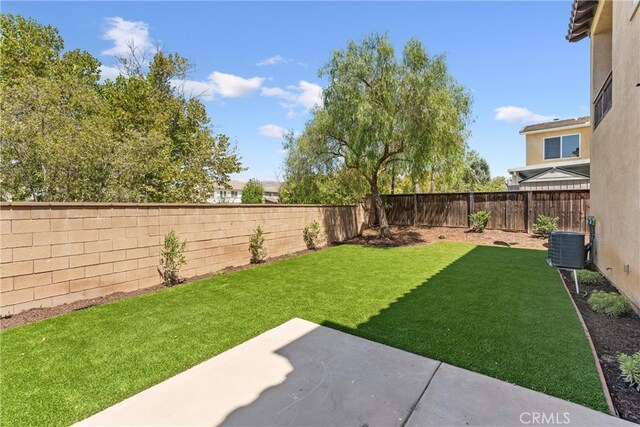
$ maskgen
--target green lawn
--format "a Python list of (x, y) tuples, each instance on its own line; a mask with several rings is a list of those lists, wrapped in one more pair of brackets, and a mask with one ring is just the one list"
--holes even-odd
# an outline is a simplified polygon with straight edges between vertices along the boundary
[(432, 245), (386, 249), (346, 245), (196, 282), (6, 330), (1, 333), (1, 425), (65, 425), (84, 418), (292, 318), (299, 317), (602, 410), (607, 408), (587, 340), (556, 271), (546, 265), (542, 251), (439, 242)]

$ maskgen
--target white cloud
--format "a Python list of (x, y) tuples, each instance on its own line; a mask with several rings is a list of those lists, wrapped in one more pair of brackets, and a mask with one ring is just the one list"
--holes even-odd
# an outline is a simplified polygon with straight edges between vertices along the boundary
[(266, 87), (262, 88), (262, 96), (278, 98), (285, 100), (279, 104), (288, 111), (287, 116), (291, 117), (312, 109), (314, 107), (322, 104), (322, 87), (318, 85), (302, 80), (296, 85), (289, 86), (285, 89), (277, 87)]
[(279, 126), (272, 124), (262, 125), (258, 130), (260, 135), (276, 138), (282, 138), (286, 134), (287, 130)]
[(102, 36), (103, 39), (112, 41), (114, 45), (110, 48), (102, 51), (102, 55), (111, 56), (125, 56), (129, 54), (129, 47), (132, 43), (137, 49), (145, 49), (151, 47), (152, 43), (149, 34), (149, 28), (148, 24), (142, 21), (128, 21), (120, 17), (107, 17), (105, 20), (106, 29)]
[(266, 78), (262, 77), (243, 78), (232, 74), (228, 74), (215, 71), (208, 76), (205, 81), (189, 80), (174, 82), (174, 85), (182, 87), (188, 96), (197, 96), (201, 97), (205, 100), (210, 101), (217, 97), (232, 98), (237, 98), (246, 97), (261, 87)]
[(275, 65), (281, 63), (290, 63), (292, 60), (288, 58), (285, 58), (278, 54), (264, 59), (255, 64), (258, 66), (264, 66)]
[(509, 122), (515, 122), (520, 121), (524, 122), (549, 121), (553, 120), (555, 116), (548, 116), (535, 113), (524, 107), (506, 106), (495, 108), (496, 115), (494, 119)]
[(100, 66), (101, 77), (100, 81), (104, 81), (108, 79), (112, 80), (116, 80), (117, 76), (121, 74), (121, 73), (119, 69), (120, 68), (103, 65)]
[(304, 81), (299, 81), (299, 87), (301, 90), (298, 100), (302, 105), (308, 109), (310, 109), (317, 105), (320, 105), (322, 102), (322, 88), (318, 85)]

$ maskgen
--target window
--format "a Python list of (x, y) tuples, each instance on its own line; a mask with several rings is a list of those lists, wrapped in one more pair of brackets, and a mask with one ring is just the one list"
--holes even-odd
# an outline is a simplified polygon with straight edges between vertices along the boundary
[(580, 157), (580, 134), (574, 134), (570, 135), (565, 135), (556, 137), (544, 138), (544, 160), (567, 158), (571, 158)]
[(238, 192), (236, 191), (231, 191), (231, 197), (233, 198), (237, 198)]

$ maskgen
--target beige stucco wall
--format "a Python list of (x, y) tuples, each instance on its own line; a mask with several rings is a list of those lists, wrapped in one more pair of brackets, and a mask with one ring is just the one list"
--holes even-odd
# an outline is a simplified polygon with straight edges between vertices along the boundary
[(180, 272), (183, 277), (206, 275), (226, 267), (249, 264), (249, 237), (256, 226), (261, 225), (265, 232), (265, 245), (271, 258), (305, 249), (302, 229), (314, 220), (318, 221), (326, 233), (328, 241), (340, 241), (359, 234), (366, 221), (363, 206), (271, 205), (236, 205), (98, 204), (0, 203), (0, 314), (4, 316), (37, 307), (48, 307), (120, 292), (132, 291), (162, 283), (158, 269), (160, 249), (164, 234), (174, 229), (187, 244), (185, 254), (187, 263)]
[[(591, 151), (591, 128), (587, 125), (579, 128), (559, 130), (554, 130), (546, 132), (530, 134), (526, 134), (526, 166), (541, 164), (589, 159)], [(543, 154), (545, 138), (565, 135), (580, 134), (580, 157), (544, 160)]]
[[(631, 21), (632, 1), (617, 1), (612, 3), (612, 42), (613, 96), (612, 107), (597, 128), (592, 131), (591, 180), (592, 211), (596, 218), (596, 265), (614, 284), (638, 306), (640, 306), (640, 87), (635, 86), (640, 82), (640, 10)], [(607, 76), (604, 71), (592, 68), (591, 101), (603, 83), (596, 76)], [(603, 53), (596, 50), (602, 45), (592, 42), (592, 66)], [(624, 272), (624, 264), (629, 264), (629, 274)]]

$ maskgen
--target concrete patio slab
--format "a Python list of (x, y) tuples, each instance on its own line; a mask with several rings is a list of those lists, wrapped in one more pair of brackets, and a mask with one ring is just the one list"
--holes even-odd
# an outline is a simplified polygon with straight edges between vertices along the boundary
[(439, 368), (406, 424), (408, 427), (427, 426), (501, 426), (542, 425), (605, 426), (633, 426), (634, 424), (576, 404), (541, 393), (443, 363)]
[(302, 320), (293, 319), (244, 343), (115, 405), (79, 423), (84, 426), (144, 425), (198, 425), (279, 426), (284, 425), (333, 426), (520, 425), (562, 424), (567, 425), (634, 425), (584, 407), (494, 379)]
[(83, 421), (77, 425), (243, 425), (305, 425), (309, 426), (350, 425), (403, 425), (440, 363), (435, 361), (298, 319), (294, 319), (103, 411)]

